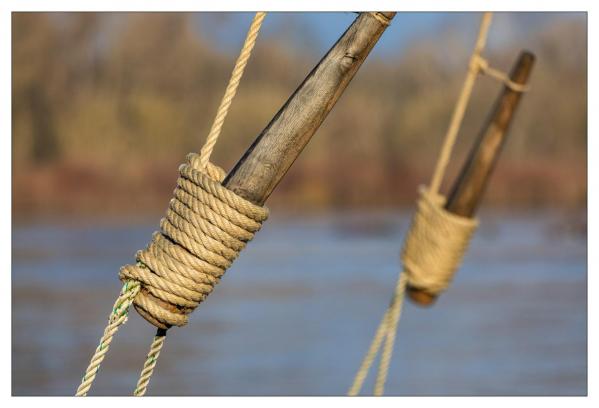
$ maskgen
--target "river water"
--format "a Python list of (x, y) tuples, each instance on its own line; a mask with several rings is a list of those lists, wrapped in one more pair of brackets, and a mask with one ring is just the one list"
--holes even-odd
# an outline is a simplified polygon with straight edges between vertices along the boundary
[[(150, 386), (148, 395), (344, 395), (390, 298), (399, 269), (398, 252), (409, 222), (408, 214), (354, 214), (270, 218), (211, 295), (192, 315), (188, 327), (171, 329)], [(482, 214), (482, 224), (453, 285), (432, 308), (420, 308), (408, 302), (401, 320), (386, 390), (387, 395), (584, 395), (587, 391), (587, 251), (586, 232), (571, 233), (564, 215), (544, 212), (540, 214)], [(67, 225), (46, 223), (13, 226), (12, 259), (12, 391), (14, 395), (72, 395), (95, 348), (120, 287), (117, 275), (120, 266), (130, 262), (135, 251), (147, 245), (155, 224), (94, 222)], [(90, 395), (126, 395), (131, 393), (155, 330), (133, 311), (130, 320), (117, 335)], [(365, 384), (367, 394), (372, 392), (372, 380)]]

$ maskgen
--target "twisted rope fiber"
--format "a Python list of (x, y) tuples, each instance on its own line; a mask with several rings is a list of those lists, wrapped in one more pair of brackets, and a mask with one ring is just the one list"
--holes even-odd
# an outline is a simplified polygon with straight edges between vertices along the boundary
[(120, 326), (126, 322), (128, 310), (132, 303), (141, 316), (158, 328), (133, 395), (140, 396), (144, 395), (166, 337), (166, 330), (173, 325), (180, 326), (187, 324), (187, 316), (212, 290), (223, 274), (268, 216), (268, 210), (243, 199), (221, 185), (225, 175), (223, 170), (208, 161), (221, 132), (223, 124), (256, 41), (258, 33), (266, 13), (258, 12), (254, 17), (209, 133), (199, 155), (189, 153), (186, 164), (179, 166), (180, 177), (165, 218), (160, 221), (161, 231), (154, 233), (152, 242), (146, 249), (136, 254), (137, 264), (122, 267), (119, 276), (125, 283), (111, 315), (103, 336), (77, 391), (77, 396), (85, 396), (89, 391), (114, 335)]
[[(396, 330), (388, 330), (388, 328), (399, 321), (401, 314), (407, 281), (405, 274), (400, 273), (394, 292), (390, 306), (386, 311), (376, 331), (375, 335), (350, 388), (348, 392), (349, 397), (358, 395), (382, 344), (383, 340), (386, 340), (385, 345), (390, 344), (392, 348), (393, 343), (387, 340), (394, 340)], [(382, 395), (386, 376), (380, 376), (380, 370), (375, 385), (375, 395)], [(380, 367), (388, 367), (390, 361), (391, 353), (384, 355), (385, 363), (381, 362)]]
[(420, 196), (415, 214), (402, 249), (401, 258), (404, 268), (399, 276), (392, 299), (376, 331), (370, 346), (356, 374), (348, 395), (358, 395), (371, 366), (379, 351), (383, 347), (375, 384), (374, 394), (378, 396), (383, 395), (385, 382), (387, 377), (406, 288), (408, 283), (413, 287), (422, 289), (432, 294), (438, 294), (446, 289), (460, 264), (473, 234), (478, 224), (477, 220), (452, 214), (444, 209), (445, 197), (438, 193), (443, 178), (478, 74), (482, 72), (502, 81), (513, 90), (524, 91), (520, 84), (515, 84), (504, 74), (489, 67), (488, 63), (480, 56), (484, 49), (493, 13), (488, 12), (483, 14), (476, 43), (468, 67), (468, 71), (451, 119), (433, 175), (430, 188), (420, 187)]
[(510, 89), (515, 92), (527, 92), (530, 90), (530, 86), (526, 84), (520, 84), (513, 81), (511, 79), (506, 73), (494, 68), (490, 66), (489, 62), (480, 55), (475, 55), (475, 60), (473, 60), (473, 63), (478, 65), (478, 73), (489, 76), (501, 82)]
[(154, 338), (139, 378), (137, 386), (134, 392), (134, 396), (141, 396), (145, 395), (151, 377), (158, 358), (166, 337), (166, 331), (159, 330)]
[(146, 249), (138, 252), (136, 256), (137, 263), (122, 267), (119, 276), (122, 281), (134, 280), (141, 283), (141, 289), (133, 303), (137, 311), (148, 321), (160, 329), (167, 329), (173, 326), (184, 326), (187, 322), (187, 317), (212, 291), (215, 285), (268, 216), (268, 210), (239, 197), (220, 184), (225, 175), (223, 170), (209, 163), (205, 173), (192, 167), (192, 163), (198, 161), (197, 154), (189, 154), (187, 163), (180, 166), (180, 177), (165, 218), (161, 220), (161, 232), (154, 234), (152, 241)]
[(221, 132), (223, 124), (242, 77), (252, 51), (256, 42), (257, 37), (263, 21), (266, 15), (266, 12), (257, 12), (251, 24), (239, 56), (237, 60), (218, 110), (204, 145), (201, 150), (200, 155), (200, 167), (203, 168), (207, 165), (211, 154)]
[(464, 256), (471, 238), (478, 224), (477, 220), (449, 213), (443, 207), (446, 198), (438, 194), (434, 195), (421, 186), (417, 210), (414, 216), (403, 247), (401, 257), (404, 268), (398, 279), (392, 300), (384, 315), (360, 367), (348, 392), (350, 396), (358, 395), (373, 362), (382, 345), (383, 349), (375, 382), (374, 395), (383, 395), (394, 346), (398, 323), (400, 318), (407, 284), (423, 289), (430, 293), (437, 294), (445, 290), (449, 285)]
[(444, 209), (445, 197), (439, 194), (434, 194), (421, 185), (417, 210), (403, 246), (401, 259), (410, 285), (436, 295), (447, 289), (467, 249), (469, 243), (478, 225), (478, 220), (453, 214)]
[(485, 47), (489, 28), (491, 23), (492, 13), (487, 12), (483, 14), (479, 31), (473, 52), (468, 65), (468, 71), (450, 121), (431, 181), (430, 191), (434, 193), (438, 192), (453, 150), (469, 100), (471, 96), (476, 79), (480, 69), (480, 56)]
[(108, 324), (98, 346), (84, 375), (81, 383), (76, 392), (76, 396), (86, 396), (94, 380), (102, 362), (105, 356), (108, 351), (113, 338), (118, 330), (128, 319), (128, 310), (135, 297), (139, 292), (140, 288), (140, 284), (136, 282), (126, 282), (122, 288), (121, 292), (114, 305), (108, 320)]

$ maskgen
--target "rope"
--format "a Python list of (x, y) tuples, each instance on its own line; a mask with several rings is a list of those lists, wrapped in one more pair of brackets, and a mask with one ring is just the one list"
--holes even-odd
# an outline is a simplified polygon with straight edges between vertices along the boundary
[(526, 92), (530, 90), (530, 87), (526, 84), (520, 84), (515, 82), (511, 80), (507, 74), (490, 66), (488, 61), (478, 55), (477, 61), (479, 72), (482, 74), (487, 75), (501, 82), (510, 89), (515, 92)]
[(265, 12), (257, 12), (254, 17), (247, 34), (242, 48), (233, 70), (224, 95), (221, 101), (214, 120), (204, 145), (201, 150), (200, 155), (200, 164), (199, 168), (205, 168), (220, 134), (229, 109), (238, 87), (248, 61), (255, 44), (261, 26), (266, 14)]
[(433, 175), (431, 182), (430, 191), (434, 194), (438, 192), (454, 146), (474, 85), (480, 67), (479, 60), (481, 54), (486, 44), (488, 31), (492, 20), (492, 13), (486, 12), (483, 15), (476, 43), (468, 67), (468, 71), (451, 119), (444, 141)]
[(406, 280), (402, 275), (398, 280), (388, 316), (386, 323), (388, 327), (386, 334), (384, 346), (375, 383), (374, 394), (377, 396), (383, 395), (384, 391), (384, 387), (393, 351), (397, 328), (403, 305), (404, 293), (405, 295)]
[(489, 67), (488, 63), (481, 55), (486, 44), (488, 32), (492, 18), (492, 13), (487, 12), (483, 14), (476, 42), (468, 67), (468, 71), (446, 133), (443, 145), (437, 161), (429, 188), (421, 187), (417, 209), (403, 246), (401, 258), (405, 270), (400, 273), (395, 289), (392, 300), (379, 325), (369, 348), (355, 376), (353, 383), (348, 392), (350, 396), (358, 395), (371, 366), (379, 351), (383, 347), (373, 393), (378, 396), (383, 395), (406, 289), (408, 283), (414, 287), (424, 289), (431, 294), (438, 294), (447, 288), (464, 255), (471, 237), (478, 224), (476, 220), (451, 214), (443, 208), (446, 199), (439, 193), (440, 186), (450, 159), (477, 75), (483, 73), (500, 80), (513, 90), (520, 92), (526, 90), (523, 86), (512, 82), (507, 75)]
[(108, 324), (91, 360), (82, 379), (82, 381), (76, 392), (76, 396), (86, 396), (94, 380), (102, 362), (105, 356), (108, 351), (113, 338), (118, 330), (128, 319), (128, 310), (135, 297), (139, 292), (140, 288), (140, 284), (136, 282), (126, 282), (123, 287), (114, 305), (108, 320)]
[(119, 276), (122, 281), (134, 280), (141, 283), (142, 289), (133, 302), (135, 308), (147, 321), (160, 329), (166, 330), (172, 326), (182, 326), (187, 323), (189, 314), (209, 295), (222, 276), (268, 216), (268, 210), (242, 198), (220, 184), (226, 173), (209, 162), (206, 173), (192, 167), (192, 162), (198, 162), (197, 154), (189, 154), (187, 163), (180, 167), (180, 177), (165, 218), (161, 220), (161, 232), (154, 233), (152, 241), (145, 250), (136, 252), (137, 263), (122, 267)]
[[(395, 337), (396, 328), (401, 314), (407, 281), (404, 274), (400, 273), (395, 289), (390, 306), (386, 311), (376, 331), (375, 335), (350, 388), (348, 392), (349, 397), (358, 395), (368, 374), (368, 373), (384, 339), (386, 343), (381, 360), (379, 371), (375, 384), (375, 395), (381, 395), (383, 394), (387, 368), (391, 359)], [(384, 367), (384, 373), (380, 370)]]
[(421, 186), (417, 210), (404, 243), (401, 257), (408, 280), (411, 286), (436, 295), (446, 290), (466, 251), (471, 238), (477, 227), (478, 223), (476, 219), (455, 215), (444, 209), (445, 199), (442, 195), (433, 193)]
[(221, 183), (225, 175), (224, 170), (210, 163), (209, 160), (250, 56), (266, 13), (258, 12), (253, 19), (210, 131), (199, 154), (189, 154), (186, 163), (179, 167), (180, 176), (166, 215), (160, 222), (161, 231), (154, 233), (152, 241), (145, 250), (136, 253), (136, 264), (122, 267), (119, 276), (124, 283), (124, 287), (114, 307), (104, 334), (78, 389), (76, 395), (85, 396), (89, 391), (114, 335), (120, 326), (126, 322), (129, 306), (133, 304), (138, 313), (158, 328), (133, 395), (141, 396), (145, 394), (166, 337), (166, 330), (173, 326), (184, 326), (187, 322), (187, 317), (212, 291), (214, 286), (268, 216), (268, 210), (246, 200), (224, 187)]
[(134, 392), (134, 396), (141, 396), (145, 395), (149, 381), (151, 377), (165, 340), (166, 336), (166, 330), (158, 329), (158, 331), (152, 342), (150, 349), (139, 378), (137, 386)]
[(444, 197), (440, 195), (432, 195), (426, 188), (421, 188), (417, 211), (414, 217), (403, 248), (401, 258), (404, 265), (404, 271), (400, 273), (392, 300), (378, 327), (370, 347), (356, 375), (348, 395), (353, 396), (358, 394), (374, 360), (379, 351), (384, 339), (384, 343), (375, 384), (374, 395), (378, 396), (383, 395), (386, 380), (393, 351), (396, 333), (404, 299), (407, 283), (414, 287), (426, 289), (428, 293), (438, 294), (447, 288), (464, 255), (471, 237), (478, 224), (476, 220), (452, 214), (443, 209)]

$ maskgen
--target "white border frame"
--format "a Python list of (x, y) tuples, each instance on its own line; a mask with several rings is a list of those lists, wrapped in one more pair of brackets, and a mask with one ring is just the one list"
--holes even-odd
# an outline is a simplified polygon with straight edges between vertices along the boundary
[[(333, 11), (366, 10), (431, 11), (588, 11), (588, 112), (598, 112), (597, 97), (597, 82), (593, 73), (599, 72), (597, 61), (597, 26), (599, 20), (594, 13), (598, 2), (577, 0), (562, 1), (550, 0), (537, 0), (524, 2), (516, 0), (488, 1), (454, 0), (443, 3), (434, 0), (404, 1), (362, 1), (348, 0), (343, 2), (306, 0), (299, 2), (267, 0), (244, 1), (222, 0), (215, 2), (203, 2), (199, 0), (174, 0), (161, 2), (148, 0), (121, 0), (89, 1), (59, 0), (50, 1), (30, 0), (3, 0), (0, 4), (0, 85), (3, 94), (0, 103), (0, 148), (2, 168), (1, 176), (4, 192), (11, 190), (11, 12), (16, 11), (254, 11), (259, 10), (282, 11)], [(579, 406), (598, 406), (596, 394), (597, 384), (597, 355), (591, 345), (597, 344), (597, 319), (593, 312), (597, 309), (597, 302), (592, 296), (588, 296), (588, 397), (507, 397), (510, 399), (481, 397), (403, 397), (399, 401), (394, 398), (375, 398), (309, 397), (202, 397), (202, 402), (220, 406), (241, 403), (248, 406), (277, 407), (284, 403), (286, 407), (300, 407), (307, 403), (314, 405), (328, 405), (332, 403), (343, 403), (350, 407), (364, 404), (381, 406), (414, 405), (421, 407), (440, 404), (462, 408), (477, 407), (503, 407), (506, 403), (515, 406), (528, 406), (532, 404), (542, 404), (547, 408), (566, 405)], [(107, 403), (106, 399), (90, 398), (84, 400), (64, 397), (36, 399), (26, 397), (8, 398), (11, 394), (11, 338), (10, 329), (0, 337), (3, 364), (0, 370), (1, 397), (14, 405), (53, 404), (67, 405), (82, 403), (98, 406)], [(591, 160), (592, 155), (598, 156), (597, 127), (594, 115), (588, 115), (588, 246), (591, 250), (597, 241), (597, 221), (592, 212), (598, 208), (598, 163)], [(5, 199), (1, 201), (0, 232), (2, 259), (8, 262), (2, 276), (0, 307), (4, 310), (11, 310), (11, 237), (11, 200)], [(588, 256), (588, 294), (597, 292), (597, 280), (592, 273), (597, 264), (598, 252), (590, 250)], [(129, 399), (127, 403), (160, 406), (170, 402), (171, 396), (159, 399)]]

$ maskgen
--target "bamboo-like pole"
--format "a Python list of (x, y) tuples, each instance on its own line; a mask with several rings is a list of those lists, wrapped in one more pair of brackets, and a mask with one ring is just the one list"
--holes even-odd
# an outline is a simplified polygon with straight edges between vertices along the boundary
[[(474, 144), (464, 165), (451, 190), (445, 207), (449, 212), (466, 217), (473, 217), (482, 199), (494, 168), (506, 139), (509, 127), (513, 120), (514, 114), (523, 94), (505, 86), (501, 92), (487, 121)], [(527, 51), (522, 51), (510, 74), (510, 79), (517, 84), (526, 85), (534, 64), (535, 56)], [(407, 288), (409, 296), (415, 303), (425, 306), (430, 305), (435, 302), (436, 296), (420, 289), (408, 286)]]

